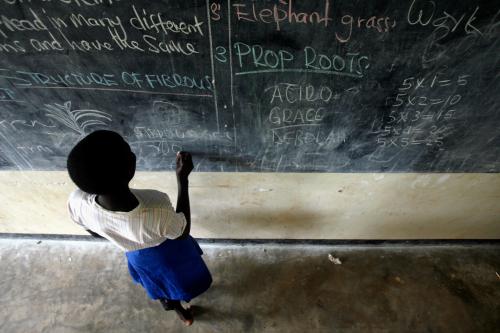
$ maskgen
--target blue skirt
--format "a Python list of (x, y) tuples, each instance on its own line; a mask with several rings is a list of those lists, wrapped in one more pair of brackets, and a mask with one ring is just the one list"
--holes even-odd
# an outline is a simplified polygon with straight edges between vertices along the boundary
[(142, 285), (150, 298), (154, 300), (159, 299), (179, 300), (188, 301), (199, 295), (208, 289), (212, 282), (212, 277), (206, 265), (201, 257), (203, 253), (197, 242), (190, 236), (182, 239), (168, 240), (157, 246), (133, 251), (126, 252), (126, 256), (128, 261), (128, 268), (134, 282)]

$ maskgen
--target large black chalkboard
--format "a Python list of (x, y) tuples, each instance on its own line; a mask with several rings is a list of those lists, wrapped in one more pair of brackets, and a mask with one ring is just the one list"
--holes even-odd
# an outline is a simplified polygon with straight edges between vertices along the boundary
[(41, 170), (64, 170), (66, 155), (74, 144), (87, 133), (100, 128), (113, 129), (123, 134), (137, 153), (139, 170), (170, 170), (177, 150), (192, 150), (198, 171), (356, 172), (498, 172), (500, 167), (500, 114), (499, 53), (500, 5), (490, 0), (430, 1), (426, 0), (328, 1), (247, 1), (197, 1), (63, 0), (41, 1), (0, 0), (0, 169)]

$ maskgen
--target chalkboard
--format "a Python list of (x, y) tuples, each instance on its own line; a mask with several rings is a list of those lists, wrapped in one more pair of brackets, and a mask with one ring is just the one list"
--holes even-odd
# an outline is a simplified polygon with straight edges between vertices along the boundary
[(258, 1), (240, 0), (172, 1), (64, 0), (40, 1), (0, 0), (0, 170), (64, 170), (67, 153), (80, 138), (97, 129), (110, 129), (121, 132), (137, 155), (138, 170), (172, 170), (176, 150), (187, 150), (194, 154), (196, 171), (321, 172), (498, 172), (500, 167), (500, 44), (500, 3), (488, 0), (376, 0)]

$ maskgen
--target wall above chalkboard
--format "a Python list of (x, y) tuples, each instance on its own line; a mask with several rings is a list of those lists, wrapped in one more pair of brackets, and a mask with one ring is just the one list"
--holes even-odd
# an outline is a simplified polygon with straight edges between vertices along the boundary
[(140, 170), (173, 170), (177, 150), (192, 151), (198, 171), (325, 172), (500, 172), (500, 95), (499, 64), (500, 4), (486, 0), (430, 1), (426, 0), (338, 1), (321, 0), (313, 1), (187, 0), (183, 2), (115, 0), (0, 1), (0, 170), (64, 170), (67, 153), (79, 139), (96, 129), (112, 129), (124, 135), (136, 153)]

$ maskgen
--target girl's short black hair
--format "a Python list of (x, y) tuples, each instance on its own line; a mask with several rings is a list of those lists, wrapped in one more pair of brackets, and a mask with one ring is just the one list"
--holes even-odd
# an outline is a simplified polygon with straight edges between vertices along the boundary
[(120, 134), (112, 131), (104, 130), (99, 130), (90, 134), (81, 140), (71, 151), (68, 156), (67, 163), (67, 167), (69, 175), (72, 180), (82, 191), (93, 194), (106, 194), (123, 187), (132, 179), (135, 171), (135, 156), (131, 151), (130, 147)]

